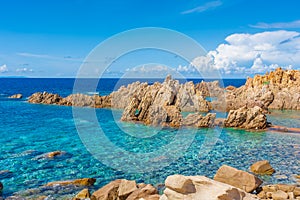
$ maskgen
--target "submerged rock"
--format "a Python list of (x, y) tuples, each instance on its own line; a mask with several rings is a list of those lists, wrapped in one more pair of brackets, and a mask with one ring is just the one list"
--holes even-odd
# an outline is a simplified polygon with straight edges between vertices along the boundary
[(269, 161), (265, 160), (264, 160), (256, 162), (252, 165), (251, 165), (250, 169), (253, 173), (261, 175), (272, 175), (275, 171), (270, 164)]
[(15, 94), (10, 96), (7, 98), (16, 99), (20, 99), (24, 96), (21, 94)]
[(9, 170), (1, 170), (0, 173), (0, 179), (11, 178), (13, 176), (13, 172), (12, 172)]
[(96, 180), (95, 178), (83, 178), (81, 179), (70, 180), (58, 181), (50, 182), (45, 185), (46, 186), (64, 185), (75, 185), (84, 186), (88, 186), (95, 185), (93, 184), (97, 181)]
[(159, 200), (172, 200), (176, 199), (195, 200), (195, 199), (204, 200), (253, 200), (258, 199), (253, 195), (249, 194), (242, 190), (233, 186), (219, 182), (213, 180), (203, 176), (190, 176), (176, 175), (172, 175), (167, 178), (165, 182), (166, 190), (165, 188), (164, 193)]
[(225, 127), (235, 127), (247, 129), (265, 129), (267, 126), (267, 118), (265, 114), (263, 112), (262, 108), (256, 106), (252, 108), (248, 108), (245, 106), (236, 110), (232, 110), (229, 112), (227, 117), (224, 122)]
[(214, 180), (231, 185), (238, 188), (246, 191), (247, 192), (251, 192), (258, 188), (262, 183), (260, 179), (253, 175), (247, 172), (242, 171), (226, 165), (224, 165), (219, 168), (214, 177)]

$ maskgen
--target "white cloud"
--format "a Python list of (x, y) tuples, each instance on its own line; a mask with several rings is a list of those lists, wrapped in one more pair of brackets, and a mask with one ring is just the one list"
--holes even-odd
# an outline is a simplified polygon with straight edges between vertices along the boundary
[(3, 73), (8, 72), (8, 69), (5, 63), (4, 65), (0, 66), (0, 73)]
[(210, 9), (211, 9), (221, 6), (223, 3), (219, 0), (215, 1), (212, 1), (208, 2), (203, 5), (187, 10), (182, 12), (181, 14), (188, 14), (198, 12), (198, 13), (206, 11)]
[(26, 73), (30, 72), (30, 73), (35, 71), (33, 69), (25, 68), (27, 67), (23, 68), (18, 68), (17, 67), (16, 72), (22, 73)]
[(25, 57), (41, 58), (51, 59), (55, 58), (55, 57), (47, 55), (41, 54), (36, 54), (21, 52), (23, 53), (17, 53), (17, 55)]
[(295, 20), (297, 21), (287, 22), (282, 22), (272, 23), (268, 23), (260, 22), (254, 25), (249, 25), (249, 26), (254, 28), (269, 29), (275, 28), (276, 29), (293, 28), (300, 28), (300, 20)]
[(299, 66), (300, 64), (300, 33), (292, 31), (274, 31), (272, 32), (265, 32), (253, 34), (232, 34), (225, 39), (226, 43), (220, 45), (213, 51), (208, 52), (207, 56), (202, 56), (195, 58), (191, 64), (196, 67), (201, 71), (211, 69), (218, 70), (224, 74), (233, 74), (256, 73), (263, 73), (267, 71), (272, 70), (278, 66), (289, 68)]

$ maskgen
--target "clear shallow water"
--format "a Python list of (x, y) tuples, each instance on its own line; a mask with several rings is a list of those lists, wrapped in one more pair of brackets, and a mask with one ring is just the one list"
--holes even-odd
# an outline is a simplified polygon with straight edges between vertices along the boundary
[[(175, 135), (179, 135), (187, 149), (181, 152), (174, 151), (164, 156), (155, 155), (153, 161), (158, 163), (165, 161), (169, 164), (155, 171), (142, 173), (128, 173), (116, 170), (109, 166), (132, 166), (138, 165), (147, 168), (148, 156), (143, 157), (138, 163), (135, 156), (127, 156), (123, 154), (114, 155), (114, 151), (105, 150), (106, 143), (97, 140), (98, 135), (96, 126), (88, 118), (76, 119), (89, 136), (87, 142), (95, 146), (99, 155), (112, 161), (106, 166), (96, 159), (87, 151), (79, 137), (75, 126), (71, 107), (29, 104), (25, 101), (13, 100), (1, 96), (0, 103), (0, 170), (9, 170), (13, 173), (8, 176), (0, 176), (0, 180), (5, 186), (4, 192), (5, 196), (21, 190), (38, 187), (50, 181), (62, 180), (87, 177), (97, 178), (95, 189), (114, 179), (121, 178), (134, 179), (140, 182), (156, 184), (162, 183), (168, 175), (178, 173), (186, 175), (205, 175), (212, 178), (219, 167), (225, 164), (244, 170), (248, 170), (249, 166), (256, 161), (263, 159), (269, 160), (277, 172), (271, 177), (260, 177), (267, 183), (275, 183), (279, 182), (296, 183), (294, 175), (300, 173), (300, 136), (296, 134), (285, 134), (273, 132), (247, 132), (242, 130), (224, 129), (220, 132), (215, 132), (211, 129), (200, 129), (195, 132), (189, 129), (179, 131), (172, 129), (159, 129), (136, 124), (122, 123), (117, 120), (121, 114), (121, 110), (97, 109), (96, 112), (99, 122), (105, 133), (106, 138), (117, 147), (133, 154), (153, 152), (175, 140)], [(272, 116), (272, 120), (279, 122), (289, 122), (294, 126), (299, 126), (299, 118), (289, 116), (299, 116), (299, 112), (292, 111), (288, 114), (278, 112)], [(66, 151), (67, 155), (54, 159), (38, 159), (39, 155), (56, 150)], [(182, 157), (176, 160), (169, 159), (172, 154), (182, 153)], [(186, 145), (183, 140), (192, 137), (191, 144)], [(62, 88), (68, 93), (63, 84), (56, 89)], [(209, 148), (201, 148), (204, 142)], [(121, 131), (126, 130), (128, 134)], [(180, 146), (177, 142), (173, 144)], [(84, 108), (83, 112), (89, 109)]]

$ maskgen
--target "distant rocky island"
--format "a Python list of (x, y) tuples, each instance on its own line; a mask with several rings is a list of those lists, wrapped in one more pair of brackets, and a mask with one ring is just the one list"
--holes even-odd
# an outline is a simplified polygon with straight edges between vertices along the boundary
[[(78, 94), (72, 94), (64, 98), (57, 94), (53, 94), (45, 92), (38, 92), (29, 97), (28, 103), (48, 104), (102, 108), (113, 108), (124, 109), (121, 121), (136, 122), (141, 122), (147, 125), (173, 127), (195, 127), (195, 128), (219, 126), (240, 128), (252, 130), (261, 130), (271, 126), (267, 119), (266, 115), (270, 109), (287, 109), (300, 110), (300, 72), (297, 70), (284, 70), (279, 68), (263, 75), (257, 75), (252, 78), (248, 78), (245, 84), (238, 88), (231, 86), (225, 88), (221, 88), (218, 81), (197, 83), (187, 82), (181, 85), (178, 80), (174, 80), (168, 75), (163, 83), (157, 82), (151, 85), (147, 83), (136, 82), (122, 87), (106, 96)], [(229, 112), (226, 119), (216, 118), (214, 111)], [(183, 117), (181, 112), (190, 112), (189, 116)], [(207, 113), (205, 116), (199, 113)], [(209, 97), (213, 101), (208, 101)]]

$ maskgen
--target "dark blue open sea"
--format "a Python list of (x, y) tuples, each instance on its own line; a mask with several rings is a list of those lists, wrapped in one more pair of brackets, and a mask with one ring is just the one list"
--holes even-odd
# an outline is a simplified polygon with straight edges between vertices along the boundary
[[(74, 79), (61, 79), (1, 78), (0, 83), (0, 170), (8, 170), (12, 173), (0, 173), (0, 180), (4, 185), (3, 195), (7, 196), (19, 191), (31, 188), (36, 188), (51, 181), (90, 177), (97, 178), (96, 189), (116, 178), (132, 179), (157, 185), (163, 182), (168, 175), (177, 173), (187, 175), (204, 175), (212, 178), (219, 167), (224, 164), (248, 171), (250, 165), (259, 160), (266, 159), (270, 161), (272, 166), (276, 169), (276, 173), (272, 176), (261, 177), (265, 183), (296, 183), (295, 175), (300, 173), (300, 134), (294, 134), (271, 132), (250, 132), (232, 129), (212, 130), (208, 129), (190, 130), (159, 129), (138, 124), (123, 123), (119, 121), (122, 110), (100, 109), (95, 109), (97, 119), (109, 143), (97, 141), (97, 127), (91, 121), (84, 119), (74, 119), (72, 108), (63, 106), (43, 105), (28, 104), (25, 99), (34, 92), (43, 91), (58, 93), (64, 96), (72, 94)], [(294, 127), (300, 127), (300, 111), (275, 111), (267, 118), (276, 124)], [(116, 89), (115, 84), (120, 85), (117, 79), (102, 79), (97, 90), (102, 96)], [(86, 130), (85, 139), (94, 151), (98, 147), (97, 159), (85, 148), (75, 126), (75, 120), (79, 121), (82, 130)], [(153, 163), (167, 162), (167, 165), (159, 168), (153, 166), (153, 170), (149, 170), (149, 158), (146, 154), (164, 148), (168, 153), (161, 151), (153, 158)], [(42, 154), (56, 150), (65, 151), (66, 155), (53, 159), (41, 159)], [(175, 148), (168, 147), (168, 145), (187, 145), (184, 151), (180, 152), (181, 157), (174, 160), (168, 158), (178, 153)], [(246, 81), (241, 79), (235, 80), (224, 80), (224, 85), (241, 86)], [(184, 140), (193, 136), (190, 143), (171, 143), (176, 139), (175, 135), (179, 136)], [(25, 97), (20, 100), (7, 99), (7, 96), (21, 92)], [(132, 171), (130, 165), (133, 169), (137, 166), (145, 171)], [(131, 153), (129, 154), (121, 153), (115, 149), (120, 149)], [(131, 83), (133, 79), (126, 79), (122, 84)], [(105, 147), (112, 144), (115, 148), (114, 150)], [(83, 108), (82, 112), (86, 112), (93, 108)], [(192, 80), (196, 83), (201, 80)], [(90, 84), (87, 79), (86, 84)]]

